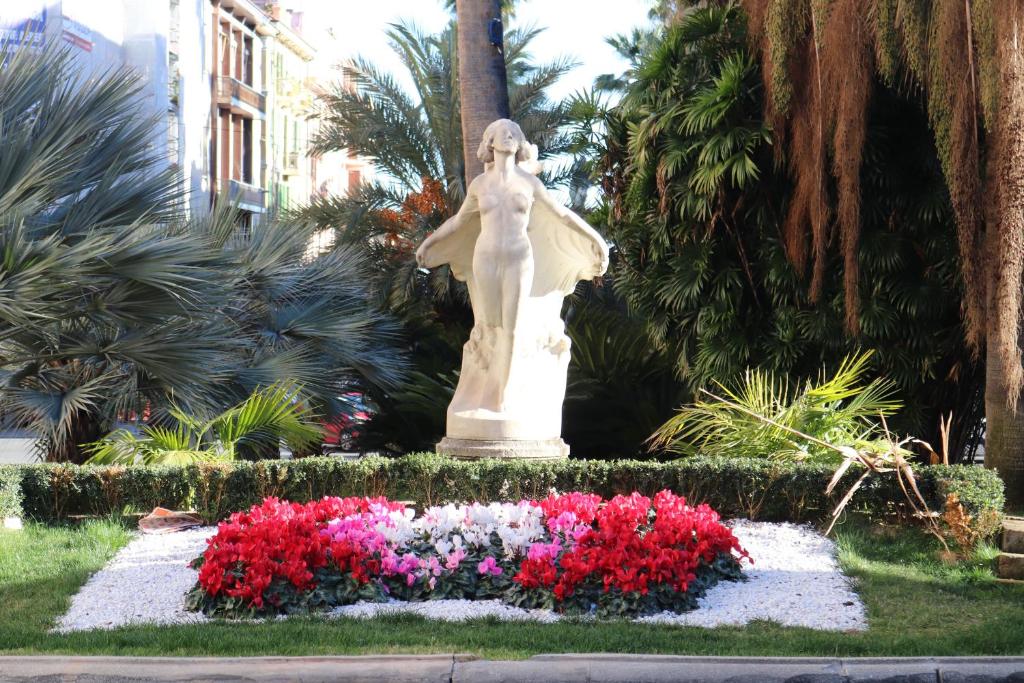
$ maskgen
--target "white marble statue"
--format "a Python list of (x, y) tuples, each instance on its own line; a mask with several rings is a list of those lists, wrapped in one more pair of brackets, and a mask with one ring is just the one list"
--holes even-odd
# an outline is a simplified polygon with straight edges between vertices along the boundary
[(485, 172), (472, 181), (461, 209), (426, 239), (415, 253), (420, 266), (429, 268), (448, 264), (456, 278), (467, 283), (475, 324), (464, 350), (462, 370), (447, 416), (447, 437), (437, 449), (462, 457), (564, 457), (569, 450), (560, 437), (562, 404), (564, 397), (570, 344), (560, 316), (563, 298), (574, 290), (577, 281), (601, 276), (608, 266), (608, 248), (602, 237), (581, 218), (558, 203), (531, 171), (536, 170), (536, 148), (528, 143), (517, 123), (502, 118), (487, 127), (477, 155), (485, 164)]

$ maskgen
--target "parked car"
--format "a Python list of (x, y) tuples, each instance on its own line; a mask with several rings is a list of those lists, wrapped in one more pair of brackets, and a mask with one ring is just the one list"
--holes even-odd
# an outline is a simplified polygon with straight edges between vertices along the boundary
[(343, 402), (349, 407), (347, 411), (333, 417), (323, 423), (324, 433), (324, 444), (325, 450), (336, 450), (348, 452), (354, 451), (362, 432), (362, 427), (370, 416), (370, 410), (365, 401), (363, 395), (357, 392), (348, 392), (341, 397)]

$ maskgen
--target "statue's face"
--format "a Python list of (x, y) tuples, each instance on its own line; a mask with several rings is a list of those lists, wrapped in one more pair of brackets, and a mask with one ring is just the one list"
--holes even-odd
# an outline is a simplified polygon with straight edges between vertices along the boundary
[(518, 138), (510, 125), (504, 123), (497, 126), (493, 134), (491, 145), (494, 150), (509, 153), (514, 153), (518, 151), (519, 147), (519, 142)]

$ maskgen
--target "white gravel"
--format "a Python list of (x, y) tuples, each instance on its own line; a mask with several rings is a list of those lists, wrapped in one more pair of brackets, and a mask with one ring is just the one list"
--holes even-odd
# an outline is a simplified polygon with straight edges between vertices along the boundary
[(74, 597), (70, 609), (59, 621), (55, 630), (59, 632), (117, 627), (130, 624), (167, 624), (196, 623), (209, 620), (203, 614), (184, 610), (184, 596), (197, 582), (197, 572), (187, 565), (205, 549), (207, 539), (215, 532), (215, 528), (207, 527), (165, 534), (139, 535), (127, 545), (101, 570), (92, 576)]
[(729, 523), (740, 542), (754, 560), (753, 565), (744, 563), (746, 582), (720, 582), (708, 591), (696, 610), (682, 614), (666, 613), (640, 618), (639, 621), (710, 627), (726, 625), (742, 625), (755, 620), (770, 620), (785, 626), (800, 626), (822, 630), (867, 630), (865, 607), (836, 562), (834, 544), (811, 527), (791, 524), (771, 524), (740, 520)]
[[(728, 523), (756, 562), (744, 565), (747, 582), (721, 582), (709, 591), (696, 610), (683, 614), (665, 613), (637, 619), (644, 622), (709, 627), (744, 624), (757, 620), (770, 620), (786, 626), (800, 626), (823, 630), (863, 630), (867, 628), (865, 608), (836, 563), (834, 544), (809, 526), (741, 521)], [(196, 581), (196, 573), (187, 564), (201, 552), (214, 529), (206, 528), (162, 535), (140, 536), (124, 548), (106, 567), (91, 578), (74, 598), (69, 612), (59, 621), (56, 630), (64, 632), (144, 623), (161, 624), (196, 623), (208, 620), (203, 615), (183, 610), (183, 599)], [(491, 616), (504, 620), (557, 621), (560, 615), (544, 610), (522, 610), (497, 601), (440, 600), (425, 602), (359, 603), (334, 609), (326, 616), (368, 618), (383, 614), (412, 613), (432, 619), (455, 621)]]

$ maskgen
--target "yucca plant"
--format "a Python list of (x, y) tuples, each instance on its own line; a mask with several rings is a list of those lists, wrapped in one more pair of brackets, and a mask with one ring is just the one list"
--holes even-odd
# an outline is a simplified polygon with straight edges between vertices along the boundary
[(734, 389), (717, 382), (713, 391), (701, 390), (703, 398), (682, 409), (655, 432), (650, 441), (652, 447), (683, 455), (703, 454), (721, 457), (760, 457), (837, 462), (843, 457), (835, 447), (847, 447), (871, 451), (882, 434), (876, 420), (899, 409), (901, 404), (892, 398), (895, 385), (879, 378), (865, 384), (863, 378), (872, 354), (864, 353), (857, 356), (845, 358), (832, 376), (808, 382), (799, 390), (794, 390), (785, 379), (763, 370), (749, 370)]
[(245, 450), (256, 451), (276, 449), (282, 440), (293, 450), (302, 450), (322, 440), (322, 430), (313, 420), (314, 416), (307, 404), (303, 403), (298, 389), (294, 384), (283, 383), (255, 391), (248, 399), (210, 419), (202, 420), (176, 407), (169, 409), (170, 425), (155, 424), (142, 426), (140, 436), (126, 429), (117, 430), (101, 440), (84, 446), (90, 456), (87, 463), (103, 465), (155, 465), (184, 464), (200, 461), (234, 460)]

